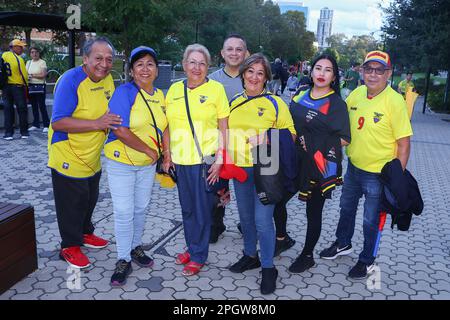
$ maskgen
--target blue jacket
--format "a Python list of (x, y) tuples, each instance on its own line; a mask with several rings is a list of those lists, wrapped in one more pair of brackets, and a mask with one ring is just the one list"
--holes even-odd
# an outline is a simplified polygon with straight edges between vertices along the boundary
[(383, 190), (381, 198), (381, 211), (384, 211), (390, 214), (392, 219), (391, 227), (392, 229), (396, 223), (398, 230), (405, 231), (409, 229), (412, 217), (413, 214), (418, 215), (422, 213), (424, 205), (418, 185), (416, 180), (408, 170), (403, 171), (400, 160), (398, 158), (386, 163), (382, 169), (380, 177), (380, 180), (383, 186)]

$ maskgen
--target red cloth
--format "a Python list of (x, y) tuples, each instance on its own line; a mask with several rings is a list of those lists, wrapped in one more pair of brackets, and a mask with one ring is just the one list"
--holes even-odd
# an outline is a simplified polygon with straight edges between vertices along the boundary
[(222, 150), (223, 158), (224, 160), (224, 164), (223, 164), (219, 174), (220, 178), (227, 179), (235, 179), (242, 183), (246, 181), (248, 177), (247, 172), (243, 169), (235, 165), (232, 160), (227, 153), (226, 150)]

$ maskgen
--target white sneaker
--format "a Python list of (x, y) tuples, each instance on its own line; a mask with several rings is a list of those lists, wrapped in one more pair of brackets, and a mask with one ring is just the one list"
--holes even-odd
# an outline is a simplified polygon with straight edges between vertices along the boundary
[(40, 129), (38, 127), (32, 126), (27, 130), (30, 131), (34, 131)]
[(42, 132), (44, 133), (48, 133), (48, 130), (50, 130), (46, 127), (44, 127)]
[(13, 137), (11, 136), (4, 136), (3, 139), (9, 141), (13, 140)]
[(27, 139), (30, 137), (27, 135), (23, 135), (22, 134), (21, 139)]

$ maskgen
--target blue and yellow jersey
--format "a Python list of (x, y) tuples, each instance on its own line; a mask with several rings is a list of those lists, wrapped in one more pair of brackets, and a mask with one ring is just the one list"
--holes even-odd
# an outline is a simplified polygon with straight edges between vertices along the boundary
[[(108, 103), (114, 91), (115, 87), (111, 75), (98, 82), (94, 82), (86, 75), (81, 66), (70, 70), (63, 74), (56, 84), (55, 91), (53, 110), (51, 122), (54, 123), (64, 118), (71, 117), (76, 119), (91, 120), (97, 119), (106, 113), (108, 109)], [(87, 178), (92, 176), (101, 170), (100, 156), (106, 139), (107, 131), (100, 130), (81, 133), (71, 133), (56, 131), (50, 125), (48, 136), (48, 147), (49, 157), (48, 166), (64, 176), (75, 178)]]
[[(190, 113), (201, 150), (204, 156), (215, 154), (219, 145), (219, 141), (218, 120), (226, 118), (229, 116), (228, 100), (223, 85), (216, 81), (212, 80), (208, 81), (195, 89), (187, 89)], [(195, 165), (201, 163), (201, 159), (195, 145), (187, 114), (184, 95), (184, 84), (182, 80), (171, 86), (166, 96), (166, 115), (169, 123), (171, 156), (174, 163), (182, 165)]]
[(2, 53), (2, 57), (5, 65), (8, 78), (8, 84), (19, 85), (28, 85), (28, 74), (26, 68), (25, 62), (24, 62), (23, 58), (10, 51)]
[(413, 133), (405, 101), (402, 96), (388, 85), (383, 92), (370, 99), (367, 96), (367, 86), (360, 86), (351, 93), (346, 100), (350, 119), (351, 137), (351, 143), (346, 148), (347, 155), (353, 165), (362, 170), (375, 173), (380, 173), (383, 166), (397, 156), (397, 140), (406, 137), (412, 136)]
[(251, 146), (248, 142), (248, 138), (261, 134), (271, 128), (284, 129), (288, 129), (292, 134), (296, 134), (292, 118), (286, 103), (278, 96), (272, 95), (256, 98), (240, 106), (237, 106), (249, 98), (244, 92), (234, 97), (230, 102), (229, 133), (229, 138), (228, 149), (235, 165), (242, 167), (249, 167), (253, 166), (253, 159), (251, 150)]
[[(150, 111), (134, 83), (127, 83), (117, 88), (112, 97), (109, 103), (110, 112), (121, 116), (122, 120), (122, 126), (130, 129), (130, 131), (151, 148), (159, 152), (158, 145), (158, 139), (156, 135), (156, 130), (158, 133), (161, 151), (162, 151), (162, 139), (163, 133), (167, 126), (167, 120), (164, 111), (164, 95), (162, 91), (155, 88), (154, 93), (151, 95), (141, 89), (141, 92), (145, 98), (154, 115), (157, 127), (155, 131), (154, 123)], [(118, 139), (113, 130), (111, 130), (104, 148), (105, 156), (110, 159), (133, 166), (142, 166), (149, 165), (158, 159), (151, 159), (147, 155), (132, 148), (126, 145)]]

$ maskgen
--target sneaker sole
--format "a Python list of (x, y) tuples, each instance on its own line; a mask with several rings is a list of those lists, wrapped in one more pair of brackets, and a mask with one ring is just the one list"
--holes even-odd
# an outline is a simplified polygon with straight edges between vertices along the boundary
[(110, 285), (113, 287), (121, 287), (125, 285), (126, 285), (127, 281), (127, 277), (132, 273), (133, 269), (131, 267), (129, 271), (130, 272), (128, 272), (124, 281), (120, 283), (121, 282), (116, 281), (112, 282), (110, 282)]
[(132, 258), (132, 261), (139, 266), (145, 268), (149, 268), (153, 267), (154, 263), (154, 261), (153, 261), (149, 264), (145, 265), (147, 264), (142, 264), (140, 263), (136, 260)]
[(96, 246), (89, 244), (85, 244), (85, 242), (82, 246), (89, 248), (96, 249), (101, 249), (107, 247), (109, 243), (103, 246)]
[(336, 255), (330, 257), (320, 256), (322, 259), (331, 260), (332, 260), (338, 257), (339, 256), (343, 255), (347, 255), (353, 252), (353, 248), (349, 248), (351, 249), (344, 250), (337, 253), (336, 254)]
[(67, 264), (73, 268), (78, 269), (84, 269), (91, 266), (91, 263), (86, 264), (88, 265), (82, 266), (78, 266), (73, 264), (68, 261), (61, 255), (59, 255), (60, 259), (66, 262)]

